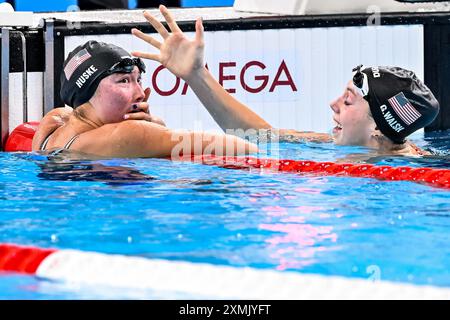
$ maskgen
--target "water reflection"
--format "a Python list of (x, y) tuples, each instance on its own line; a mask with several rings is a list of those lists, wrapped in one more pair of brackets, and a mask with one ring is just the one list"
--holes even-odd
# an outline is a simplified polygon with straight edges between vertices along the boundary
[[(328, 243), (336, 244), (338, 239), (338, 236), (333, 226), (321, 225), (318, 221), (329, 219), (332, 215), (324, 213), (326, 209), (320, 206), (307, 206), (303, 205), (293, 208), (288, 206), (290, 200), (298, 201), (297, 196), (293, 195), (283, 195), (276, 191), (270, 191), (266, 192), (250, 194), (249, 201), (253, 203), (257, 203), (269, 199), (274, 203), (282, 201), (283, 205), (274, 205), (262, 207), (262, 211), (266, 213), (268, 222), (258, 224), (259, 229), (273, 232), (273, 235), (265, 240), (268, 245), (267, 249), (270, 251), (270, 257), (277, 262), (276, 270), (299, 269), (318, 263), (317, 255), (326, 251), (334, 250), (335, 246)], [(294, 191), (305, 194), (316, 194), (320, 193), (320, 188), (314, 188), (314, 184), (324, 183), (312, 178), (309, 182), (310, 187), (306, 188), (298, 188)]]
[(163, 179), (144, 173), (137, 169), (122, 165), (106, 165), (98, 160), (91, 159), (92, 157), (86, 156), (86, 159), (83, 159), (84, 155), (71, 153), (60, 153), (55, 156), (50, 154), (44, 161), (40, 160), (34, 161), (40, 170), (36, 176), (42, 180), (73, 181), (100, 182), (112, 186), (138, 185), (152, 183), (186, 184), (201, 185), (211, 184), (213, 182), (208, 179), (188, 179), (182, 178), (171, 180)]
[(74, 162), (69, 163), (65, 162), (59, 162), (47, 161), (49, 162), (38, 163), (38, 165), (41, 170), (37, 175), (40, 179), (47, 180), (72, 181), (89, 181), (102, 182), (111, 185), (124, 185), (141, 184), (146, 182), (155, 180), (155, 178), (151, 176), (142, 173), (138, 170), (121, 166), (108, 166), (98, 163)]

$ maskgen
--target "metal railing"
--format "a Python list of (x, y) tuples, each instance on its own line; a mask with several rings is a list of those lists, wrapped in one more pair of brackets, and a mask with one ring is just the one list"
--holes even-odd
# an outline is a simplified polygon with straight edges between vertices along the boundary
[(1, 96), (1, 134), (0, 147), (3, 149), (4, 146), (9, 133), (9, 88), (10, 46), (10, 28), (1, 28), (1, 88), (0, 92)]

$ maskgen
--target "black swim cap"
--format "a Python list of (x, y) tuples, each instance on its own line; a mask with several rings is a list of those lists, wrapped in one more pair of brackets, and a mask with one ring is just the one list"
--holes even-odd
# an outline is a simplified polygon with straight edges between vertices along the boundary
[(60, 94), (65, 104), (75, 108), (87, 102), (94, 94), (101, 80), (112, 73), (131, 73), (134, 67), (137, 66), (141, 72), (145, 72), (145, 64), (138, 58), (134, 58), (125, 50), (115, 45), (96, 41), (88, 41), (83, 45), (79, 46), (70, 52), (63, 65), (63, 71), (61, 74), (61, 89)]
[(353, 83), (361, 90), (362, 94), (369, 104), (372, 115), (378, 128), (381, 132), (395, 143), (404, 143), (407, 136), (431, 123), (436, 117), (439, 111), (439, 104), (431, 91), (422, 81), (418, 79), (414, 72), (397, 67), (378, 67), (366, 68), (359, 66), (354, 69)]

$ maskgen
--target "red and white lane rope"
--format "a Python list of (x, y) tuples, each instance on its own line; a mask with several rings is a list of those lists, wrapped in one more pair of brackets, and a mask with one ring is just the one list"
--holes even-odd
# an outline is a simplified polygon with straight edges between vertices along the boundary
[[(368, 164), (339, 164), (331, 162), (321, 162), (298, 160), (282, 160), (247, 157), (229, 157), (205, 155), (203, 156), (185, 156), (177, 160), (198, 162), (208, 165), (214, 165), (232, 169), (246, 169), (253, 168), (273, 171), (274, 172), (284, 172), (304, 174), (311, 174), (325, 176), (333, 175), (338, 176), (373, 178), (383, 180), (399, 181), (399, 180), (416, 182), (430, 185), (441, 188), (450, 189), (450, 169), (413, 168), (405, 166), (399, 167), (383, 166), (379, 166)], [(39, 124), (38, 122), (28, 122), (19, 126), (10, 134), (5, 147), (5, 151), (31, 151), (32, 140)]]
[(341, 164), (330, 162), (319, 162), (303, 160), (283, 160), (249, 157), (226, 157), (205, 155), (203, 156), (185, 156), (180, 159), (183, 161), (189, 161), (231, 169), (255, 169), (266, 170), (272, 172), (279, 172), (305, 174), (324, 176), (341, 176), (367, 178), (371, 178), (388, 181), (408, 181), (426, 184), (439, 188), (450, 189), (450, 169), (415, 168), (404, 166), (400, 167), (382, 166), (367, 164), (353, 164), (347, 163)]
[(304, 274), (247, 268), (238, 268), (205, 264), (142, 258), (138, 257), (106, 254), (73, 250), (52, 250), (6, 244), (0, 244), (0, 272), (19, 272), (34, 275), (40, 278), (65, 282), (92, 285), (101, 285), (124, 288), (158, 290), (164, 292), (182, 292), (194, 296), (207, 297), (213, 299), (405, 299), (450, 299), (450, 289), (427, 286), (419, 286), (386, 282), (382, 281), (374, 282), (367, 280)]

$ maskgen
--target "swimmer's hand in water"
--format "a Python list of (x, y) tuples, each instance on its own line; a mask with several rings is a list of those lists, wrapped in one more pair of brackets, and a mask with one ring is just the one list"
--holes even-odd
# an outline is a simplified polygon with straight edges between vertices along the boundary
[(197, 19), (195, 28), (196, 34), (194, 40), (189, 40), (183, 33), (169, 11), (165, 6), (160, 5), (159, 9), (166, 21), (171, 32), (166, 29), (163, 24), (149, 13), (144, 11), (144, 16), (147, 20), (163, 38), (163, 43), (137, 29), (132, 29), (132, 34), (148, 43), (160, 51), (159, 53), (137, 52), (131, 52), (134, 56), (152, 60), (159, 62), (168, 69), (175, 75), (185, 80), (189, 80), (195, 73), (202, 70), (204, 66), (204, 30), (201, 18)]
[(124, 120), (144, 120), (150, 122), (156, 123), (163, 126), (166, 126), (163, 120), (150, 114), (149, 109), (149, 105), (147, 101), (149, 97), (150, 93), (150, 88), (146, 88), (144, 91), (145, 95), (145, 97), (143, 101), (139, 103), (134, 104), (131, 111), (124, 115)]

